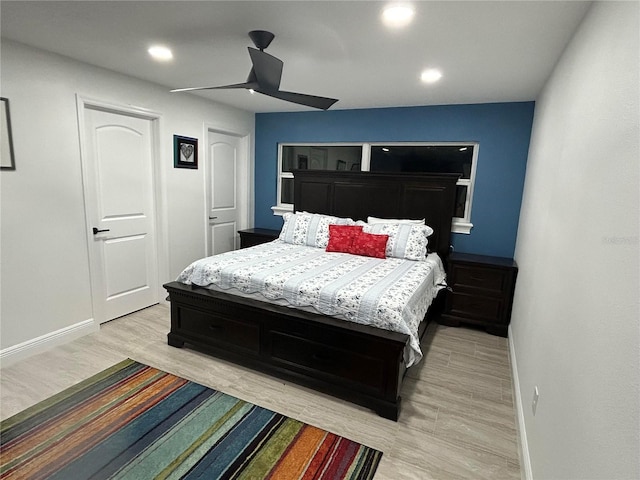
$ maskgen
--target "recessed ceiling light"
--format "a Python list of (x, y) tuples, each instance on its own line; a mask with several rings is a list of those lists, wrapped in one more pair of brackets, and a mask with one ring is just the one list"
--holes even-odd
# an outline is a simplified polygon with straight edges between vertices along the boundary
[(421, 74), (421, 80), (426, 83), (433, 83), (439, 81), (442, 76), (442, 74), (440, 70), (433, 68), (432, 68), (424, 70)]
[(410, 23), (414, 15), (414, 10), (412, 6), (407, 4), (393, 4), (388, 6), (383, 10), (382, 17), (383, 23), (389, 27), (398, 28), (406, 26)]
[(156, 60), (161, 61), (170, 61), (173, 57), (171, 50), (169, 48), (162, 46), (153, 46), (148, 49), (148, 53)]

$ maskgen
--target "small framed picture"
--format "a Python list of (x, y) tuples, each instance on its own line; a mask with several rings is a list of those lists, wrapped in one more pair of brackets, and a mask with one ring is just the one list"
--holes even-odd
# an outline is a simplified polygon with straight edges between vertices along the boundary
[(176, 135), (173, 136), (174, 142), (174, 168), (185, 168), (198, 169), (198, 139)]

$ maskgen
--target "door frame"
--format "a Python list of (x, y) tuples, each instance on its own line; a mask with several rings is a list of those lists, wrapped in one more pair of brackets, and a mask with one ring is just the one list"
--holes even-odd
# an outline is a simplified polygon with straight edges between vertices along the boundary
[(152, 217), (155, 233), (157, 272), (157, 297), (160, 303), (167, 304), (161, 279), (168, 278), (168, 242), (167, 213), (163, 187), (166, 183), (163, 173), (162, 165), (164, 160), (160, 142), (162, 114), (146, 108), (116, 103), (79, 94), (76, 94), (76, 101), (83, 190), (86, 243), (87, 247), (93, 321), (98, 325), (104, 322), (104, 312), (96, 312), (96, 292), (94, 274), (92, 267), (95, 261), (92, 245), (92, 235), (88, 235), (95, 221), (90, 217), (87, 208), (88, 168), (87, 164), (90, 160), (87, 149), (85, 117), (85, 109), (95, 109), (120, 114), (134, 116), (151, 121), (152, 146), (154, 150), (154, 156), (152, 164), (152, 191), (154, 206), (154, 211)]
[[(204, 122), (203, 127), (203, 137), (205, 145), (205, 158), (203, 170), (204, 213), (203, 220), (205, 226), (204, 243), (205, 256), (210, 256), (210, 238), (209, 219), (207, 191), (207, 186), (209, 171), (209, 133), (212, 132), (237, 137), (240, 142), (241, 157), (236, 165), (237, 171), (237, 176), (240, 180), (236, 186), (237, 190), (238, 212), (238, 229), (243, 229), (253, 227), (254, 219), (254, 186), (253, 137), (251, 131), (231, 128)], [(243, 177), (246, 181), (242, 182)], [(236, 239), (236, 248), (238, 244)]]

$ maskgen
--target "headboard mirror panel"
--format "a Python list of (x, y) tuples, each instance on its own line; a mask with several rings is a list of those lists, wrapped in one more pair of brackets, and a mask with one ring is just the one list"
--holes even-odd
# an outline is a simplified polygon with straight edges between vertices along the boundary
[(294, 170), (294, 210), (326, 214), (366, 221), (368, 216), (388, 218), (426, 219), (426, 223), (434, 229), (434, 233), (429, 239), (429, 249), (436, 252), (444, 259), (448, 255), (450, 243), (451, 226), (455, 202), (457, 174), (406, 174), (369, 172)]

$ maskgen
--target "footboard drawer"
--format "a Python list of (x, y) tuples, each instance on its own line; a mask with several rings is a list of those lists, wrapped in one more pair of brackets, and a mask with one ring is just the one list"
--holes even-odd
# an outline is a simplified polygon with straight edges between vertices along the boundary
[(260, 344), (260, 326), (256, 323), (239, 319), (224, 318), (219, 316), (214, 317), (198, 310), (188, 308), (183, 306), (179, 311), (179, 315), (176, 332), (191, 337), (195, 337), (200, 340), (212, 344), (220, 344), (232, 349), (250, 352), (258, 355)]
[(356, 386), (361, 390), (369, 390), (380, 393), (384, 391), (386, 385), (384, 380), (385, 364), (378, 358), (364, 354), (339, 348), (309, 339), (277, 331), (271, 331), (269, 334), (268, 345), (270, 360), (275, 364), (284, 364), (286, 368), (299, 371), (317, 378), (331, 379), (333, 381), (352, 388)]

